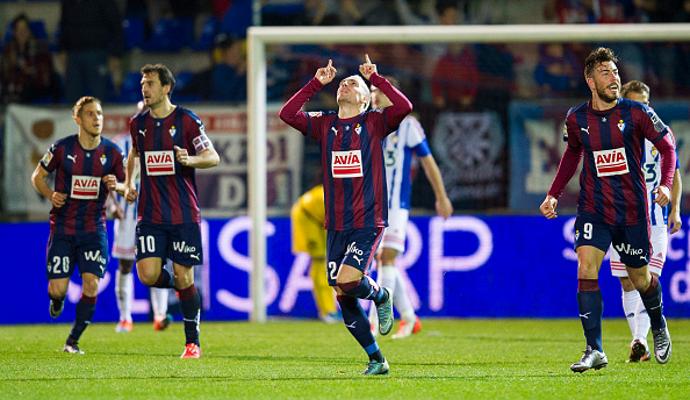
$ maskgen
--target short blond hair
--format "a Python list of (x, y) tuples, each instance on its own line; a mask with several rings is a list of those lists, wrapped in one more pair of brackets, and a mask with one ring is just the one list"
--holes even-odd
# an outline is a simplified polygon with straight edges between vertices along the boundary
[(77, 100), (77, 101), (72, 108), (72, 112), (74, 117), (76, 117), (80, 116), (80, 114), (84, 106), (91, 103), (97, 103), (101, 106), (101, 102), (98, 98), (91, 96), (84, 96)]
[(627, 98), (629, 93), (637, 93), (649, 96), (650, 94), (650, 87), (641, 81), (637, 80), (631, 80), (622, 86), (621, 91), (621, 96)]

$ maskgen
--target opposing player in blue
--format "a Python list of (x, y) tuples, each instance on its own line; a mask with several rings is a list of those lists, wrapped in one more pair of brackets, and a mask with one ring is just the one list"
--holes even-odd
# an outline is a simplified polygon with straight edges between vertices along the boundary
[[(105, 203), (109, 191), (125, 188), (116, 182), (124, 180), (123, 158), (121, 149), (108, 139), (100, 137), (103, 127), (103, 115), (100, 100), (87, 96), (79, 99), (73, 107), (73, 118), (79, 129), (78, 133), (59, 140), (50, 147), (32, 174), (32, 186), (53, 205), (50, 214), (50, 235), (47, 251), (48, 292), (50, 299), (49, 313), (52, 318), (56, 318), (62, 313), (70, 277), (77, 265), (82, 279), (82, 295), (76, 307), (76, 319), (64, 346), (65, 353), (84, 354), (78, 343), (84, 331), (91, 322), (95, 309), (99, 280), (103, 278), (108, 260), (108, 244), (105, 226)], [(55, 172), (54, 190), (46, 182), (47, 175)]]
[(389, 366), (369, 328), (368, 318), (359, 303), (359, 299), (372, 300), (377, 307), (379, 320), (379, 331), (383, 336), (389, 333), (393, 324), (392, 300), (387, 289), (379, 286), (366, 274), (387, 223), (387, 193), (382, 144), (386, 136), (396, 130), (403, 118), (412, 111), (412, 105), (404, 95), (377, 73), (377, 69), (367, 56), (359, 69), (360, 74), (383, 92), (392, 102), (391, 106), (383, 110), (368, 111), (370, 100), (370, 90), (360, 75), (348, 76), (339, 83), (336, 98), (339, 107), (337, 112), (304, 112), (300, 109), (310, 98), (335, 78), (337, 72), (330, 59), (327, 66), (318, 69), (314, 78), (287, 101), (280, 111), (280, 118), (306, 136), (320, 142), (323, 171), (324, 199), (326, 215), (325, 226), (327, 230), (327, 265), (329, 285), (335, 286), (345, 325), (367, 354), (370, 360), (364, 375), (388, 374)]
[[(413, 158), (419, 161), (432, 188), (435, 198), (435, 207), (437, 214), (445, 219), (452, 214), (453, 208), (445, 189), (440, 171), (426, 141), (424, 130), (418, 120), (411, 114), (404, 118), (395, 132), (387, 136), (384, 148), (388, 194), (388, 217), (389, 225), (385, 230), (381, 245), (380, 256), (380, 264), (378, 268), (378, 283), (390, 290), (394, 305), (401, 317), (399, 329), (391, 338), (396, 339), (405, 338), (421, 330), (421, 323), (415, 312), (403, 274), (395, 265), (396, 257), (405, 250), (406, 231), (411, 206), (412, 176)], [(391, 105), (391, 101), (377, 87), (371, 86), (373, 109), (384, 109)], [(400, 86), (394, 78), (386, 77), (395, 88)], [(370, 319), (374, 319), (376, 314), (370, 313)]]
[[(667, 253), (669, 228), (671, 234), (678, 232), (682, 225), (680, 214), (680, 202), (682, 191), (682, 183), (677, 162), (674, 176), (670, 204), (664, 207), (657, 204), (654, 189), (659, 186), (661, 175), (660, 154), (651, 142), (645, 139), (645, 144), (643, 160), (643, 172), (645, 176), (651, 231), (650, 239), (653, 250), (649, 264), (649, 271), (658, 278), (661, 276)], [(628, 362), (648, 361), (651, 357), (648, 349), (647, 338), (650, 327), (650, 321), (640, 295), (628, 277), (627, 271), (616, 248), (612, 248), (610, 263), (612, 276), (619, 278), (622, 288), (622, 299), (623, 309), (633, 338), (630, 344)], [(650, 88), (641, 81), (633, 80), (622, 86), (621, 96), (649, 106)]]
[(658, 278), (650, 272), (648, 266), (650, 258), (649, 223), (645, 180), (641, 160), (647, 138), (661, 154), (661, 178), (658, 185), (653, 191), (656, 203), (665, 207), (669, 202), (676, 162), (675, 143), (672, 133), (651, 108), (641, 103), (619, 98), (621, 84), (614, 52), (607, 48), (598, 48), (590, 53), (585, 61), (584, 76), (592, 95), (591, 100), (570, 109), (566, 118), (568, 144), (551, 187), (539, 209), (546, 218), (555, 218), (558, 199), (584, 156), (575, 226), (575, 245), (578, 258), (578, 291), (577, 295), (579, 314), (586, 340), (586, 347), (582, 358), (570, 367), (574, 373), (606, 367), (608, 360), (603, 349), (601, 329), (603, 305), (598, 279), (599, 272), (605, 253), (611, 244), (618, 249), (629, 278), (640, 295), (650, 319), (654, 340), (656, 362), (667, 363), (671, 355), (671, 337), (663, 314), (662, 291)]
[[(132, 147), (127, 160), (127, 171), (125, 184), (127, 200), (131, 202), (139, 198), (136, 235), (137, 253), (137, 273), (141, 282), (150, 287), (177, 289), (183, 316), (185, 336), (185, 349), (180, 358), (195, 359), (201, 356), (199, 333), (201, 299), (194, 283), (193, 266), (202, 264), (203, 257), (200, 227), (201, 215), (195, 180), (195, 168), (214, 168), (219, 162), (219, 157), (206, 133), (201, 119), (188, 109), (172, 104), (170, 98), (176, 82), (172, 72), (163, 64), (147, 65), (142, 67), (141, 91), (146, 109), (131, 119), (130, 128)], [(136, 191), (134, 176), (134, 165), (138, 162), (140, 166), (140, 178), (141, 192)], [(165, 259), (173, 260), (173, 273), (168, 272), (163, 266)]]

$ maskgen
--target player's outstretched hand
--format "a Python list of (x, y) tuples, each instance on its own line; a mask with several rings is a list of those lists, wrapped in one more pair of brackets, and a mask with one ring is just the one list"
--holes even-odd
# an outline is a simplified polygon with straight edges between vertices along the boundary
[(66, 193), (62, 193), (55, 191), (54, 191), (51, 196), (51, 201), (52, 205), (56, 208), (60, 208), (61, 207), (65, 204), (67, 197)]
[(661, 185), (656, 188), (653, 191), (656, 197), (655, 199), (655, 203), (662, 207), (666, 206), (670, 201), (670, 189), (663, 185)]
[(670, 233), (673, 234), (677, 233), (681, 229), (682, 225), (682, 221), (678, 212), (671, 212), (668, 219), (668, 223), (670, 228)]
[(452, 204), (447, 196), (441, 199), (436, 200), (435, 204), (436, 214), (446, 219), (452, 214), (453, 208)]
[(558, 202), (558, 200), (552, 196), (548, 195), (546, 197), (540, 206), (540, 210), (543, 215), (548, 219), (552, 219), (557, 217), (556, 209)]
[(105, 176), (104, 177), (103, 175), (102, 180), (105, 184), (108, 190), (109, 191), (113, 191), (116, 189), (117, 183), (117, 179), (114, 175), (110, 174)]
[(184, 166), (188, 166), (189, 164), (189, 155), (187, 149), (182, 148), (178, 146), (174, 146), (174, 148), (176, 156), (177, 161)]
[(377, 72), (377, 69), (376, 64), (373, 64), (370, 59), (368, 55), (369, 54), (365, 54), (365, 63), (361, 64), (359, 68), (360, 73), (365, 79), (369, 80), (372, 74)]
[(333, 67), (332, 59), (329, 59), (327, 66), (323, 67), (317, 69), (315, 76), (318, 81), (323, 85), (325, 85), (329, 83), (335, 78), (337, 71), (335, 67)]
[(130, 186), (130, 187), (125, 188), (125, 198), (129, 203), (133, 203), (137, 198), (138, 194), (135, 187), (134, 186)]

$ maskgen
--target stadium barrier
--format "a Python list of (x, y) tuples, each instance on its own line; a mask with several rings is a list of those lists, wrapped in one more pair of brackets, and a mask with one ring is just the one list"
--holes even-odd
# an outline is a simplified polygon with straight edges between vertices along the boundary
[[(562, 216), (552, 222), (536, 216), (455, 216), (445, 221), (437, 217), (413, 217), (408, 227), (407, 251), (398, 261), (413, 284), (412, 300), (421, 316), (472, 318), (575, 318), (577, 314), (575, 253), (572, 248), (573, 217)], [(229, 219), (204, 221), (202, 228), (206, 263), (198, 268), (197, 280), (202, 293), (205, 320), (247, 320), (253, 304), (249, 294), (249, 276), (252, 266), (247, 244), (251, 222), (247, 216)], [(49, 323), (45, 268), (45, 247), (49, 229), (47, 223), (0, 224), (0, 234), (9, 252), (5, 265), (12, 269), (13, 277), (5, 286), (5, 297), (10, 305), (0, 315), (0, 324)], [(308, 257), (292, 255), (290, 248), (290, 220), (282, 217), (269, 219), (265, 226), (268, 248), (264, 295), (268, 317), (316, 318), (316, 311), (311, 294)], [(684, 230), (671, 237), (667, 262), (661, 279), (666, 313), (669, 317), (690, 317), (690, 220), (684, 219)], [(118, 318), (113, 279), (117, 260), (110, 259), (106, 277), (102, 280), (95, 322), (114, 321)], [(606, 261), (601, 272), (601, 285), (605, 304), (604, 313), (607, 317), (622, 317), (620, 284), (611, 276)], [(135, 279), (134, 319), (148, 319), (148, 290)], [(58, 322), (71, 322), (74, 317), (74, 304), (80, 297), (79, 281), (75, 275), (68, 294), (68, 305)]]

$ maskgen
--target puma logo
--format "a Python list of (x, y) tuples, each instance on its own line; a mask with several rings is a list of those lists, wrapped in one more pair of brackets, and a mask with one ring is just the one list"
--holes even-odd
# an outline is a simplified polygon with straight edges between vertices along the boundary
[(335, 127), (331, 127), (331, 129), (336, 136), (337, 136), (338, 132), (338, 131)]
[(586, 128), (580, 128), (580, 130), (584, 132), (588, 135), (589, 135), (589, 126)]
[(200, 261), (200, 257), (199, 256), (195, 254), (191, 254), (190, 257), (191, 258), (196, 259), (194, 260)]
[(588, 319), (590, 314), (592, 313), (590, 312), (588, 312), (584, 314), (579, 314), (579, 317), (586, 319)]
[(142, 135), (143, 136), (147, 135), (146, 134), (146, 129), (140, 130), (142, 129), (138, 130), (138, 133)]
[(362, 261), (362, 259), (355, 255), (353, 255), (352, 258), (355, 259), (358, 263), (358, 265), (361, 265)]
[(76, 163), (77, 155), (67, 155), (66, 158), (68, 158), (70, 160), (74, 163)]
[(346, 327), (350, 329), (355, 329), (356, 327), (356, 325), (357, 321), (354, 321), (350, 324), (345, 324)]

